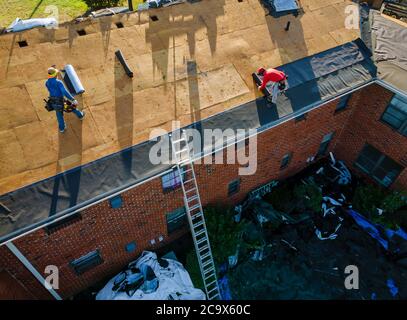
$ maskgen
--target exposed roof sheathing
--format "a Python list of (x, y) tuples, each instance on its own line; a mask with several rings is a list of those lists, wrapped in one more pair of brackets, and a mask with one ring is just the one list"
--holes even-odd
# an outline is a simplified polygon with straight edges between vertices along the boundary
[[(101, 199), (171, 168), (169, 164), (152, 165), (149, 160), (150, 149), (156, 142), (146, 142), (91, 163), (10, 193), (0, 197), (0, 200), (11, 212), (3, 212), (3, 218), (0, 222), (0, 243), (11, 237), (69, 213), (86, 205)], [(265, 98), (260, 98), (194, 123), (194, 127), (200, 130), (207, 129), (251, 129), (262, 130), (271, 126), (277, 125), (289, 117), (306, 111), (310, 108), (367, 83), (375, 77), (376, 69), (360, 39), (329, 50), (279, 67), (291, 75), (289, 79), (291, 85), (285, 96), (280, 96), (275, 106), (266, 105)], [(205, 141), (204, 150), (211, 150), (211, 141)], [(294, 72), (301, 69), (305, 72)], [(167, 141), (169, 136), (163, 136)]]
[[(342, 0), (301, 0), (304, 13), (295, 18), (290, 15), (278, 19), (268, 16), (258, 0), (205, 0), (192, 4), (188, 3), (144, 12), (107, 17), (77, 24), (67, 24), (54, 31), (42, 28), (15, 34), (2, 35), (0, 41), (0, 195), (67, 170), (90, 162), (146, 140), (152, 128), (159, 127), (169, 129), (172, 120), (179, 119), (183, 126), (252, 100), (258, 94), (253, 87), (251, 73), (260, 66), (278, 66), (350, 41), (357, 37), (358, 31), (345, 29), (345, 7), (353, 2)], [(77, 99), (87, 115), (82, 123), (71, 114), (66, 116), (68, 130), (62, 135), (58, 132), (55, 114), (44, 109), (46, 71), (51, 63), (61, 67), (68, 63), (73, 64), (86, 90), (85, 94)], [(113, 53), (121, 49), (135, 75), (132, 81), (125, 74)], [(25, 40), (29, 46), (21, 47), (17, 42)], [(291, 22), (290, 31), (284, 31), (287, 21)], [(116, 28), (117, 21), (123, 22), (124, 28)], [(86, 35), (79, 36), (77, 30), (86, 30)], [(158, 21), (153, 21), (149, 15), (158, 17)]]

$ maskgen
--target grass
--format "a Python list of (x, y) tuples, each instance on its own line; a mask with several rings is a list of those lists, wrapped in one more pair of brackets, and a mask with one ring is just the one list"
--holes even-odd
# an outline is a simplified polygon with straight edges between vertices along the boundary
[[(22, 19), (37, 18), (42, 18), (51, 16), (51, 12), (45, 13), (47, 6), (54, 6), (58, 9), (59, 21), (61, 23), (68, 21), (83, 14), (89, 10), (95, 10), (106, 7), (123, 6), (127, 6), (128, 2), (127, 0), (0, 0), (0, 26), (6, 27), (18, 17)], [(135, 10), (138, 4), (143, 2), (143, 0), (133, 0), (133, 6)]]

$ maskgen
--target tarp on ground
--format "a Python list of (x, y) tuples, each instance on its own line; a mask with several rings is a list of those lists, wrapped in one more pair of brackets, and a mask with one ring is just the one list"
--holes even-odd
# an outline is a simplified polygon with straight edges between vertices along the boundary
[(152, 252), (144, 251), (140, 257), (135, 261), (130, 263), (128, 269), (119, 274), (109, 281), (103, 289), (96, 295), (96, 300), (205, 300), (206, 298), (203, 291), (195, 288), (188, 273), (180, 262), (170, 259), (158, 259), (156, 254)]

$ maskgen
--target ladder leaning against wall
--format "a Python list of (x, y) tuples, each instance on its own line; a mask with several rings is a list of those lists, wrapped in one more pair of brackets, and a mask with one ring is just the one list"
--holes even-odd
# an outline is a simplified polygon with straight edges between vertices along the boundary
[(185, 207), (191, 231), (195, 249), (206, 293), (208, 300), (221, 299), (217, 278), (215, 266), (212, 254), (203, 211), (191, 155), (191, 151), (188, 144), (186, 133), (184, 130), (179, 130), (170, 136), (172, 147), (173, 160), (175, 160), (182, 187)]

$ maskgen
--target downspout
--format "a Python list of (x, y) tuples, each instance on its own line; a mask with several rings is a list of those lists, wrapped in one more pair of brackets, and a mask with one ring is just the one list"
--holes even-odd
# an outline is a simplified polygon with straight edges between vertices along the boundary
[(50, 285), (46, 286), (46, 281), (43, 277), (34, 267), (28, 260), (14, 244), (11, 241), (6, 243), (6, 245), (9, 249), (17, 258), (31, 273), (41, 284), (45, 288), (49, 291), (52, 296), (57, 300), (62, 300), (61, 296), (53, 289)]

